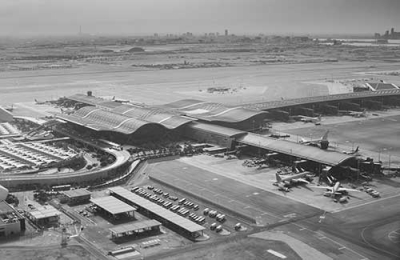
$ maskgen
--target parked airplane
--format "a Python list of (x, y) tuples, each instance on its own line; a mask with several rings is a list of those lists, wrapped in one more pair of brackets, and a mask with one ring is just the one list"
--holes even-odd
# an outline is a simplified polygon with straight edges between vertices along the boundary
[(313, 123), (319, 125), (321, 122), (321, 115), (320, 115), (317, 117), (311, 117), (299, 115), (299, 116), (296, 117), (301, 119), (299, 120), (305, 123)]
[(299, 143), (307, 145), (318, 145), (322, 142), (320, 141), (328, 141), (328, 137), (329, 131), (328, 129), (325, 134), (320, 138), (315, 140), (307, 140), (303, 138), (300, 139)]
[(274, 174), (276, 175), (276, 182), (273, 183), (273, 185), (278, 187), (281, 190), (285, 191), (289, 191), (289, 187), (293, 185), (301, 183), (304, 184), (310, 184), (308, 176), (311, 173), (309, 172), (301, 172), (303, 173), (296, 174), (289, 176), (285, 177), (281, 177), (278, 173)]
[(48, 102), (44, 101), (40, 101), (36, 99), (34, 99), (36, 104), (40, 104), (38, 105), (42, 104), (46, 104)]
[(121, 103), (129, 103), (130, 101), (125, 99), (117, 98), (114, 96), (113, 95), (112, 101), (118, 102)]
[(328, 196), (334, 198), (336, 194), (337, 195), (343, 195), (344, 192), (353, 191), (359, 192), (359, 190), (353, 189), (351, 189), (340, 187), (340, 182), (336, 182), (334, 186), (333, 187), (327, 186), (313, 186), (313, 188), (320, 188), (328, 190), (328, 191), (324, 193), (324, 196)]
[(9, 105), (11, 106), (4, 107), (4, 109), (10, 112), (14, 112), (13, 111), (16, 107), (15, 108), (13, 104)]
[(355, 150), (351, 151), (343, 151), (344, 154), (352, 155), (353, 154), (357, 154), (359, 151), (359, 146), (357, 146)]
[(342, 114), (349, 115), (355, 117), (365, 117), (367, 116), (366, 109), (362, 110), (364, 111), (359, 111), (343, 110), (342, 110), (337, 111)]
[(73, 113), (76, 111), (72, 108), (68, 109), (67, 107), (66, 109), (60, 108), (62, 114), (67, 114), (68, 115)]

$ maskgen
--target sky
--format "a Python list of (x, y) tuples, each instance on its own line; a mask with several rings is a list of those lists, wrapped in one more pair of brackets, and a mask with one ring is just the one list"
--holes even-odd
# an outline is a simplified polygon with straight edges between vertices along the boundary
[(372, 34), (376, 32), (382, 33), (393, 27), (400, 31), (400, 0), (0, 0), (0, 35), (69, 35), (78, 34), (80, 25), (83, 33), (96, 34), (104, 34), (143, 35), (157, 33), (162, 34), (191, 32), (197, 34), (202, 34), (208, 32), (222, 32), (226, 29), (235, 34), (324, 34)]

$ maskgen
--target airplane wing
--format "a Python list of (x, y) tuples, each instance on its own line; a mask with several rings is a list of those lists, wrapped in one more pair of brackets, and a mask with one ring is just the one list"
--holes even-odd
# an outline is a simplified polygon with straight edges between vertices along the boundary
[(293, 181), (297, 182), (306, 183), (304, 184), (309, 184), (310, 182), (305, 179), (301, 178), (295, 178), (297, 179), (293, 179)]
[(342, 187), (338, 188), (339, 193), (341, 191), (353, 191), (360, 192), (360, 191), (355, 189), (341, 188)]
[(312, 186), (312, 188), (313, 188), (327, 189), (331, 191), (334, 189), (332, 187), (328, 186)]
[(306, 139), (302, 138), (300, 139), (300, 143), (304, 143), (308, 142)]

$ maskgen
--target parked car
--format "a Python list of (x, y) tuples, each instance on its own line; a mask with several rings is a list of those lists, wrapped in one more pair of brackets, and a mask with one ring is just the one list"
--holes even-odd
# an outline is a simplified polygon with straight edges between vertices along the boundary
[(217, 215), (218, 214), (216, 210), (211, 210), (208, 215), (209, 215), (210, 218), (215, 218)]
[(241, 227), (241, 223), (237, 223), (237, 225), (236, 223), (234, 229), (237, 231), (241, 229), (242, 225)]
[(218, 233), (222, 231), (223, 230), (222, 225), (218, 225), (215, 229), (216, 232)]
[(217, 226), (217, 223), (212, 223), (210, 226), (210, 230), (215, 230)]

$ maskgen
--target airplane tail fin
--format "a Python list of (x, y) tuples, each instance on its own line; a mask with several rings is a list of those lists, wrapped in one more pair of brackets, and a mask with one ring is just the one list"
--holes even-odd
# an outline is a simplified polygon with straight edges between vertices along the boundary
[(357, 146), (354, 152), (355, 153), (357, 153), (359, 150), (359, 146)]
[(279, 174), (278, 173), (274, 174), (276, 175), (276, 180), (278, 183), (282, 182), (282, 180)]
[(328, 129), (324, 135), (321, 140), (324, 141), (328, 141), (328, 137), (329, 131)]

